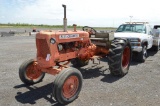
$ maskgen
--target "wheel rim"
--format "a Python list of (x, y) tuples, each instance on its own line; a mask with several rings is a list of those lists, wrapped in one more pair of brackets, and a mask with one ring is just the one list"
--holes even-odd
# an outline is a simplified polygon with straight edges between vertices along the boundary
[(144, 60), (147, 56), (147, 52), (146, 47), (144, 47), (143, 56)]
[(130, 49), (127, 45), (127, 48), (126, 46), (123, 52), (122, 61), (122, 66), (123, 68), (127, 68), (130, 60)]
[(74, 96), (76, 93), (78, 89), (79, 84), (79, 80), (77, 76), (71, 76), (64, 82), (63, 89), (63, 96), (68, 99)]
[(39, 78), (42, 74), (42, 73), (34, 64), (33, 62), (32, 64), (28, 65), (26, 72), (26, 75), (29, 79), (34, 80)]

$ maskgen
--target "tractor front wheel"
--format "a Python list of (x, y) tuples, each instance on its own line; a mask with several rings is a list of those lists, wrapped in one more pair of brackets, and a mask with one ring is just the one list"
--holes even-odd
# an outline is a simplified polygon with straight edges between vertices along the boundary
[(131, 58), (132, 54), (130, 42), (129, 44), (128, 40), (122, 39), (117, 39), (112, 42), (110, 52), (108, 56), (108, 62), (110, 71), (112, 75), (121, 76), (123, 76), (127, 74), (130, 66)]
[(38, 69), (36, 65), (34, 60), (32, 59), (30, 60), (28, 60), (21, 64), (21, 66), (19, 68), (19, 76), (22, 82), (28, 85), (31, 85), (39, 82), (42, 81), (43, 77), (44, 79), (45, 73)]
[(81, 90), (82, 84), (82, 75), (77, 69), (73, 68), (67, 68), (63, 70), (58, 74), (58, 75), (55, 80), (53, 84), (53, 95), (54, 97), (57, 101), (58, 102), (62, 104), (67, 104), (75, 100), (78, 96)]

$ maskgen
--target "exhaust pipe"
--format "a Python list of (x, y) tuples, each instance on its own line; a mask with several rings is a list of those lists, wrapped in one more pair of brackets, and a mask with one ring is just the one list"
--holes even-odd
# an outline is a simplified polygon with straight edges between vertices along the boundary
[(62, 4), (62, 7), (64, 7), (64, 15), (63, 22), (63, 26), (64, 28), (63, 27), (65, 33), (67, 30), (67, 24), (66, 11), (66, 5)]

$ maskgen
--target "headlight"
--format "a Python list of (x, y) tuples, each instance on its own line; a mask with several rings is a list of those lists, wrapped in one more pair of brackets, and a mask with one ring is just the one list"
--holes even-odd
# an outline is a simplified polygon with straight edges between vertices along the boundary
[(58, 50), (61, 51), (63, 50), (63, 48), (62, 44), (58, 44)]
[(55, 42), (56, 44), (56, 40), (53, 38), (51, 38), (50, 41), (50, 43), (54, 44)]
[(132, 38), (130, 39), (131, 45), (132, 46), (141, 46), (141, 40), (138, 38)]

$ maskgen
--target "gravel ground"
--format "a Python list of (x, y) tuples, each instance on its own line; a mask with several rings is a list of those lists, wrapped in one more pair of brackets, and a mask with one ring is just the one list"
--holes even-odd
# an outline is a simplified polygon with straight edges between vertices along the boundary
[[(84, 78), (83, 82), (83, 86), (79, 96), (76, 100), (67, 106), (159, 106), (160, 104), (160, 51), (156, 53), (156, 52), (149, 51), (149, 56), (145, 63), (132, 62), (129, 72), (127, 75), (121, 78), (111, 76), (109, 70), (108, 71), (107, 59), (103, 59), (100, 65), (91, 63), (87, 66), (80, 69), (82, 72)], [(56, 77), (54, 76), (46, 74), (43, 82), (36, 84), (32, 86), (27, 86), (22, 83), (19, 78), (18, 73), (18, 69), (22, 62), (28, 59), (34, 58), (36, 55), (36, 51), (35, 40), (33, 36), (13, 36), (11, 37), (0, 37), (0, 61), (1, 65), (0, 70), (0, 86), (1, 84), (0, 91), (0, 106), (27, 106), (31, 105), (40, 106), (61, 106), (55, 100), (51, 98), (52, 87), (52, 83)]]

